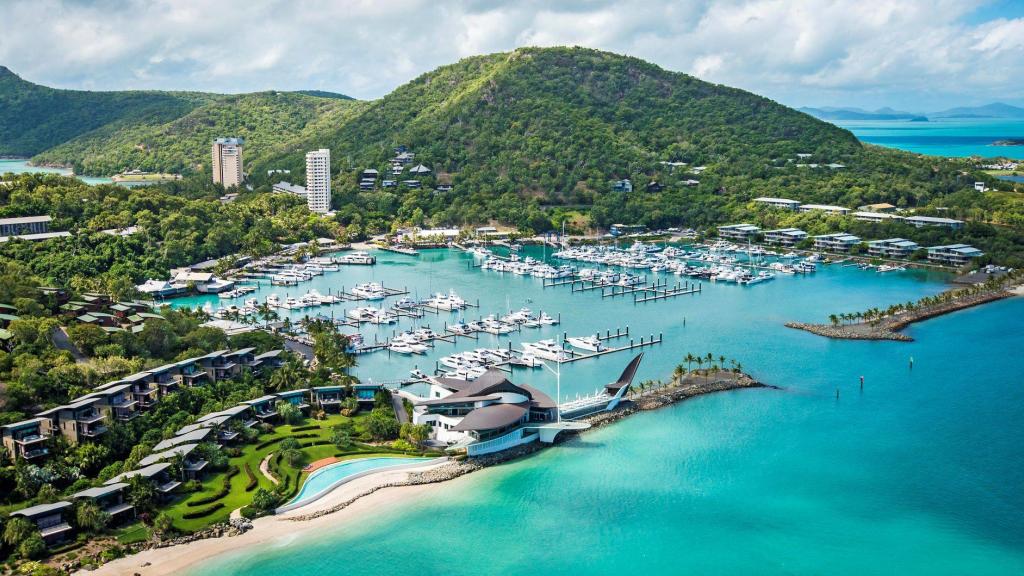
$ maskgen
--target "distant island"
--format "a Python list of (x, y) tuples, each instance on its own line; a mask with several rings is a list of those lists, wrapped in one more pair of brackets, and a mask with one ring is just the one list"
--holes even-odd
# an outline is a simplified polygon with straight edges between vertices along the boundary
[(803, 107), (798, 110), (822, 120), (865, 120), (925, 122), (940, 119), (1024, 119), (1024, 108), (1003, 103), (992, 103), (987, 105), (972, 107), (957, 107), (928, 113), (901, 111), (886, 107), (871, 111), (853, 107)]
[(998, 140), (992, 143), (992, 146), (1024, 146), (1024, 139), (1005, 139), (1001, 140)]

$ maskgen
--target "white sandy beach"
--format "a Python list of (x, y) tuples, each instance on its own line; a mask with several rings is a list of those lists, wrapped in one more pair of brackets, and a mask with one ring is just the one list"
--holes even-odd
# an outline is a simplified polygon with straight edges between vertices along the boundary
[(359, 499), (343, 509), (309, 521), (291, 521), (289, 517), (302, 516), (334, 507), (374, 487), (406, 480), (410, 472), (420, 472), (438, 465), (433, 464), (416, 469), (378, 473), (356, 479), (341, 486), (308, 506), (277, 516), (259, 518), (253, 522), (254, 528), (245, 534), (233, 537), (211, 538), (183, 545), (149, 550), (108, 563), (93, 571), (80, 570), (77, 574), (102, 576), (111, 575), (129, 575), (156, 576), (181, 574), (184, 570), (221, 554), (255, 546), (283, 546), (305, 533), (346, 523), (357, 522), (368, 514), (374, 514), (393, 509), (416, 499), (427, 491), (435, 488), (433, 484), (424, 484), (383, 488)]

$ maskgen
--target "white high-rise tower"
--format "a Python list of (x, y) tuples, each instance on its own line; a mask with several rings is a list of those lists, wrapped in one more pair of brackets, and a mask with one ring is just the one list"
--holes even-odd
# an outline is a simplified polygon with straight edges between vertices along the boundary
[(321, 149), (316, 151), (311, 151), (306, 154), (306, 178), (307, 204), (310, 211), (321, 213), (329, 212), (331, 207), (331, 196), (330, 149)]

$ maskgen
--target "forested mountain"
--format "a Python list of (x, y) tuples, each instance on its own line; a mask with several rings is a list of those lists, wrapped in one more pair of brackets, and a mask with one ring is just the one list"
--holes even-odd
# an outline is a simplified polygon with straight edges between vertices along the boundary
[(358, 103), (343, 95), (316, 91), (305, 93), (266, 92), (237, 95), (147, 91), (99, 92), (52, 89), (26, 81), (0, 66), (0, 155), (32, 156), (35, 163), (69, 165), (81, 174), (110, 175), (126, 168), (150, 171), (202, 171), (209, 168), (209, 142), (217, 136), (244, 136), (247, 140), (247, 159), (256, 159), (273, 147), (286, 150), (288, 142), (315, 128), (317, 122), (335, 122), (343, 112)]

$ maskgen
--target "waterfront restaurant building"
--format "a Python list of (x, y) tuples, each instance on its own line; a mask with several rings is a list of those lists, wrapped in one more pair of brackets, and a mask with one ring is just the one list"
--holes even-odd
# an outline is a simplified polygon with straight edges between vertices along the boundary
[(760, 232), (760, 228), (751, 224), (743, 223), (717, 227), (719, 236), (724, 239), (739, 240), (744, 241), (752, 238)]
[(431, 380), (429, 399), (419, 401), (414, 407), (413, 420), (414, 424), (429, 424), (433, 429), (435, 438), (444, 442), (473, 442), (490, 440), (506, 434), (529, 422), (550, 422), (556, 420), (556, 405), (549, 396), (531, 386), (512, 384), (500, 370), (491, 368), (483, 375), (472, 381), (449, 378), (438, 378)]

